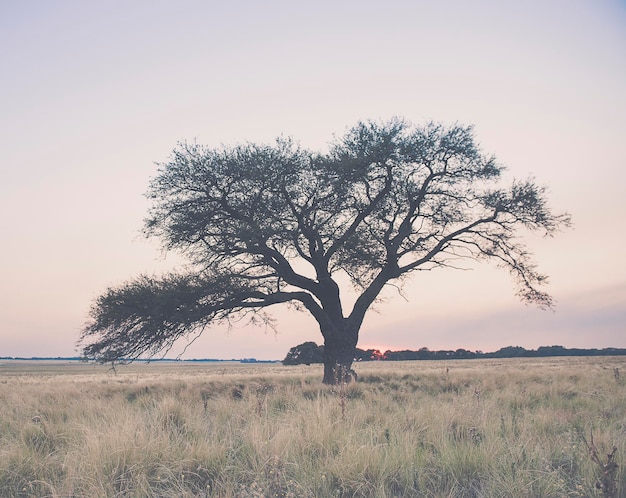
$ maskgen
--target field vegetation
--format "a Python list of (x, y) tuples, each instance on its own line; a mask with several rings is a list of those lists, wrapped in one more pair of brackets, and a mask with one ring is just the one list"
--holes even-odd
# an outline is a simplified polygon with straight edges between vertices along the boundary
[(322, 366), (160, 363), (130, 365), (116, 368), (75, 363), (5, 361), (0, 364), (0, 497), (196, 497), (559, 497), (626, 496), (626, 358), (620, 357), (374, 362), (357, 365), (358, 382), (335, 386), (320, 385)]

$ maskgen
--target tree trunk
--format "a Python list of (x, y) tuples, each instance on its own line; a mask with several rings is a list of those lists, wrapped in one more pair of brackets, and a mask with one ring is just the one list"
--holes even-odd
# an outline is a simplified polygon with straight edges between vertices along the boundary
[(358, 338), (358, 330), (353, 330), (350, 328), (346, 327), (344, 322), (343, 327), (333, 327), (333, 331), (325, 331), (324, 336), (325, 341), (323, 358), (324, 360), (324, 371), (323, 384), (334, 385), (349, 382), (354, 379), (356, 379), (356, 375), (352, 369)]

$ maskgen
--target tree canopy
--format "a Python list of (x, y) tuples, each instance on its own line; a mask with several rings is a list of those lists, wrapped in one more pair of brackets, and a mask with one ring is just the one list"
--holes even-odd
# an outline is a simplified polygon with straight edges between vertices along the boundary
[[(503, 168), (493, 156), (483, 154), (475, 141), (472, 127), (429, 123), (419, 127), (398, 118), (385, 122), (363, 121), (332, 141), (326, 153), (308, 151), (290, 139), (279, 139), (271, 145), (249, 143), (211, 148), (194, 143), (180, 143), (152, 180), (147, 193), (153, 204), (145, 221), (144, 234), (161, 240), (166, 251), (180, 251), (190, 262), (182, 271), (159, 277), (143, 276), (107, 291), (95, 301), (81, 337), (84, 356), (106, 362), (133, 358), (167, 349), (181, 336), (200, 333), (212, 324), (246, 318), (254, 322), (270, 323), (265, 308), (285, 302), (311, 314), (318, 321), (324, 341), (325, 382), (332, 382), (338, 367), (349, 369), (365, 314), (387, 283), (398, 283), (419, 271), (437, 268), (458, 268), (464, 261), (490, 259), (511, 272), (521, 300), (546, 308), (553, 306), (551, 296), (541, 289), (547, 278), (537, 270), (531, 254), (518, 236), (521, 228), (549, 235), (570, 224), (569, 214), (554, 214), (548, 207), (545, 187), (536, 184), (533, 179), (517, 180), (505, 188), (499, 185)], [(341, 276), (346, 276), (358, 296), (350, 309), (344, 309), (340, 290)]]

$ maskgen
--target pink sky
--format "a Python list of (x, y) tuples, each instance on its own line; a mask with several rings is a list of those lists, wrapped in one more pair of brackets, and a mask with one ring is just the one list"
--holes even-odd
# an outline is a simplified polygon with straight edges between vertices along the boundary
[[(245, 141), (269, 141), (280, 135), (291, 135), (307, 147), (318, 149), (358, 120), (400, 115), (418, 124), (428, 120), (474, 124), (479, 143), (508, 167), (508, 178), (533, 176), (550, 187), (553, 208), (571, 212), (575, 228), (552, 239), (528, 239), (542, 271), (551, 276), (549, 289), (558, 302), (556, 312), (542, 312), (517, 302), (508, 274), (481, 263), (469, 272), (439, 271), (417, 275), (405, 289), (407, 301), (390, 290), (376, 312), (369, 313), (361, 333), (361, 345), (395, 349), (441, 348), (494, 350), (504, 346), (626, 347), (626, 203), (622, 197), (626, 178), (626, 5), (618, 0), (530, 2), (464, 1), (422, 2), (392, 0), (383, 2), (240, 2), (231, 6), (215, 2), (4, 2), (0, 7), (0, 110), (0, 169), (0, 356), (71, 356), (92, 300), (108, 286), (119, 284), (142, 272), (157, 273), (176, 265), (176, 257), (163, 258), (155, 241), (145, 241), (139, 233), (148, 204), (143, 195), (157, 162), (164, 161), (179, 140), (190, 139), (212, 146)], [(243, 328), (210, 330), (187, 351), (186, 357), (282, 359), (290, 347), (306, 340), (322, 341), (313, 319), (279, 308), (277, 332)]]

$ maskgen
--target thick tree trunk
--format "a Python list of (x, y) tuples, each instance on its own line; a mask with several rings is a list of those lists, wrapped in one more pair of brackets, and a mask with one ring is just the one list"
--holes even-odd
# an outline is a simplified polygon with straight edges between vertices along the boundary
[(333, 327), (333, 330), (327, 331), (323, 334), (325, 339), (324, 348), (324, 373), (323, 384), (334, 385), (352, 381), (356, 376), (352, 369), (358, 337), (358, 330), (353, 330), (345, 326), (345, 322), (342, 327)]

